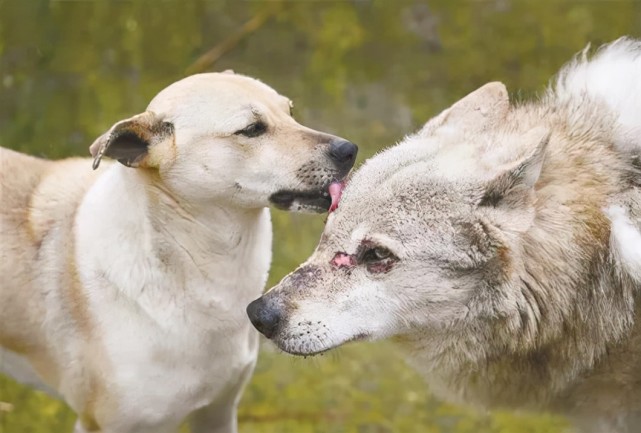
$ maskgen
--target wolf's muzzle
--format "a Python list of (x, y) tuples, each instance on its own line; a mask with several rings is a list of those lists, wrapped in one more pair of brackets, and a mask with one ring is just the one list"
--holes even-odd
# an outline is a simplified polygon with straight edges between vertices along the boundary
[(268, 338), (270, 338), (275, 335), (281, 318), (281, 310), (275, 305), (263, 296), (255, 300), (248, 305), (246, 310), (250, 320), (256, 329)]

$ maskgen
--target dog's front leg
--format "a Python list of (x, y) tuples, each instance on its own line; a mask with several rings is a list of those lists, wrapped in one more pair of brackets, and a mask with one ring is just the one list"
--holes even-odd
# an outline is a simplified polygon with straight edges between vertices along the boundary
[(236, 380), (230, 381), (226, 389), (218, 395), (213, 402), (192, 413), (189, 420), (192, 433), (237, 433), (237, 408), (241, 398), (244, 388), (249, 381), (255, 366), (258, 348), (258, 340), (256, 332), (249, 336), (252, 350), (249, 356), (240, 361), (233, 362), (237, 367), (231, 375)]
[(222, 403), (216, 402), (199, 410), (192, 414), (190, 421), (191, 433), (237, 433), (237, 403), (235, 398), (233, 401)]
[(79, 418), (75, 423), (73, 433), (102, 433), (98, 430), (94, 430), (90, 431), (85, 428), (82, 424)]

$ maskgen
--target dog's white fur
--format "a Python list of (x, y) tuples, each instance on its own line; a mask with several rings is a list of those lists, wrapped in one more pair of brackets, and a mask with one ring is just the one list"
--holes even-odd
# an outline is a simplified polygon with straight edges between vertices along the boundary
[[(328, 144), (337, 137), (311, 130), (297, 123), (290, 115), (291, 102), (261, 82), (234, 73), (192, 75), (159, 92), (144, 113), (119, 122), (91, 146), (97, 167), (103, 155), (119, 159), (123, 164), (104, 162), (100, 170), (92, 171), (90, 159), (47, 161), (0, 148), (2, 198), (0, 261), (0, 371), (62, 397), (79, 415), (76, 432), (99, 431), (106, 433), (161, 433), (175, 431), (189, 414), (193, 432), (236, 432), (236, 407), (245, 383), (251, 375), (257, 356), (258, 338), (243, 312), (247, 303), (262, 292), (270, 265), (272, 233), (268, 205), (273, 194), (286, 189), (293, 198), (291, 208), (320, 210), (296, 198), (296, 190), (329, 203), (325, 190), (329, 182), (344, 175), (328, 155)], [(262, 134), (246, 133), (247, 126), (260, 122), (267, 130)]]
[(259, 300), (251, 310), (280, 315), (279, 325), (270, 336), (280, 348), (295, 354), (315, 354), (353, 340), (392, 337), (426, 378), (432, 391), (445, 399), (490, 408), (501, 407), (557, 411), (574, 419), (583, 432), (636, 433), (641, 425), (641, 42), (625, 38), (603, 47), (591, 59), (586, 50), (563, 69), (549, 91), (538, 101), (511, 106), (504, 85), (492, 82), (462, 99), (399, 144), (370, 159), (350, 180), (337, 211), (330, 215), (319, 246), (307, 262)]

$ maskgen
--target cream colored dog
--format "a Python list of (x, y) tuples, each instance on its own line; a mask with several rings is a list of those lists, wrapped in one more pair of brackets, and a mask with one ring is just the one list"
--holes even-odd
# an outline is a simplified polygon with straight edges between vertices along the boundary
[(189, 414), (193, 432), (236, 432), (236, 408), (241, 392), (253, 369), (257, 355), (258, 337), (245, 315), (245, 308), (264, 288), (270, 262), (272, 234), (268, 205), (294, 210), (325, 211), (331, 203), (327, 190), (331, 181), (342, 179), (352, 166), (358, 149), (350, 142), (301, 126), (290, 116), (291, 102), (257, 80), (234, 74), (197, 74), (171, 85), (154, 97), (146, 112), (117, 123), (91, 146), (95, 169), (104, 155), (121, 161), (92, 172), (90, 160), (77, 158), (51, 162), (0, 148), (2, 194), (0, 264), (0, 369), (17, 379), (59, 394), (79, 415), (76, 432), (99, 431), (106, 433), (159, 433), (176, 431)]

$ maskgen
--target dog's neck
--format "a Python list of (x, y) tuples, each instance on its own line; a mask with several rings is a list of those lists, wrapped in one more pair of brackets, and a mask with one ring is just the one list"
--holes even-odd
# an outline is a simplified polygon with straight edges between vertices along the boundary
[(232, 253), (246, 242), (246, 237), (251, 236), (261, 217), (265, 212), (264, 208), (246, 208), (219, 200), (197, 203), (190, 202), (180, 198), (165, 185), (156, 170), (134, 169), (119, 167), (126, 179), (130, 182), (141, 186), (139, 192), (143, 194), (148, 211), (147, 215), (154, 230), (163, 238), (170, 242), (175, 242), (178, 246), (186, 248), (187, 244), (196, 249), (193, 253), (197, 253), (199, 248), (206, 250), (201, 252), (211, 255), (224, 256)]
[[(90, 191), (81, 208), (84, 224), (78, 230), (87, 233), (88, 245), (80, 247), (77, 252), (88, 268), (98, 269), (119, 292), (141, 304), (157, 305), (163, 299), (177, 308), (184, 309), (185, 305), (176, 305), (170, 293), (185, 294), (180, 302), (189, 304), (189, 308), (197, 309), (196, 305), (206, 305), (222, 293), (247, 303), (259, 294), (266, 280), (271, 250), (271, 226), (267, 209), (245, 209), (214, 202), (203, 204), (186, 203), (167, 190), (154, 173), (115, 165), (100, 177)], [(119, 262), (119, 266), (106, 268), (105, 263)], [(230, 298), (219, 302), (231, 303)], [(251, 268), (247, 268), (247, 263), (252, 263)]]

